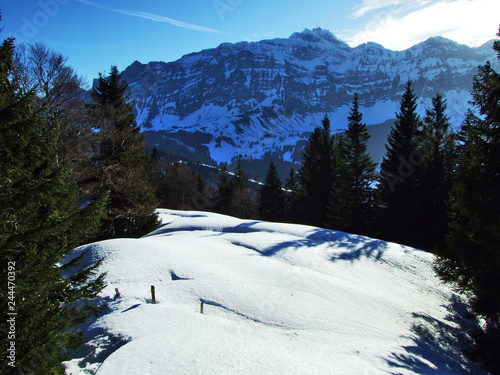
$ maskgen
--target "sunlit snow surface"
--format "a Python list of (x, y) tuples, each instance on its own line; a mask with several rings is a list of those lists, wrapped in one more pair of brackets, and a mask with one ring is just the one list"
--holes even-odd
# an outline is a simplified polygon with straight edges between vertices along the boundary
[[(433, 256), (418, 250), (369, 238), (306, 226), (243, 220), (211, 213), (159, 210), (163, 225), (149, 235), (139, 239), (119, 239), (100, 242), (76, 249), (74, 256), (91, 247), (86, 264), (106, 256), (100, 270), (107, 273), (107, 286), (100, 295), (109, 305), (107, 311), (85, 327), (87, 343), (75, 359), (65, 363), (69, 374), (81, 374), (323, 374), (461, 374), (467, 363), (455, 348), (456, 342), (464, 343), (467, 338), (460, 326), (464, 324), (462, 307), (448, 287), (442, 285), (433, 273)], [(157, 304), (151, 304), (151, 285), (155, 285)], [(120, 296), (114, 300), (115, 288), (119, 288)], [(204, 302), (204, 314), (200, 313), (200, 302)]]

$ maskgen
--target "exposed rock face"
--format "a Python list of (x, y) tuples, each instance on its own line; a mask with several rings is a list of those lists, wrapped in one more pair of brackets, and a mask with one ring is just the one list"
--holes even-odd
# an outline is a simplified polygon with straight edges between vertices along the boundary
[(122, 73), (129, 84), (131, 96), (135, 102), (138, 121), (146, 132), (146, 141), (173, 152), (188, 154), (195, 159), (206, 160), (227, 161), (236, 156), (257, 159), (270, 152), (280, 154), (284, 160), (297, 160), (300, 156), (299, 146), (315, 126), (319, 126), (325, 114), (329, 115), (334, 129), (345, 129), (354, 93), (359, 93), (362, 114), (367, 125), (380, 124), (394, 118), (406, 82), (411, 79), (420, 102), (419, 111), (423, 115), (437, 92), (443, 93), (448, 102), (449, 113), (455, 126), (459, 125), (469, 105), (472, 80), (478, 66), (488, 60), (496, 61), (491, 42), (474, 49), (440, 37), (431, 38), (404, 51), (392, 51), (372, 42), (352, 48), (325, 29), (307, 30), (287, 38), (248, 43), (223, 44), (216, 48), (187, 55), (174, 62), (152, 62), (145, 64), (135, 62)]

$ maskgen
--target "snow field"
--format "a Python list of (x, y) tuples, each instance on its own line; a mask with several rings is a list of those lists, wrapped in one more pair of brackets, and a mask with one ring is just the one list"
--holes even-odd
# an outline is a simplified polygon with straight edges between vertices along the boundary
[[(243, 220), (211, 213), (159, 210), (163, 223), (156, 231), (140, 239), (118, 239), (99, 242), (76, 249), (75, 255), (91, 246), (87, 262), (106, 256), (100, 270), (107, 272), (107, 285), (101, 297), (110, 301), (108, 311), (93, 322), (87, 329), (86, 355), (65, 363), (69, 373), (78, 374), (404, 374), (417, 374), (424, 365), (431, 369), (444, 368), (439, 355), (424, 357), (419, 350), (409, 351), (415, 341), (413, 326), (415, 313), (431, 317), (440, 322), (446, 322), (451, 291), (439, 282), (432, 270), (433, 255), (421, 251), (369, 238), (307, 226)], [(461, 373), (459, 364), (446, 362), (450, 374)], [(150, 286), (155, 285), (157, 304), (151, 304)], [(114, 300), (115, 288), (119, 288), (121, 296)], [(200, 302), (204, 302), (204, 314), (200, 314)]]

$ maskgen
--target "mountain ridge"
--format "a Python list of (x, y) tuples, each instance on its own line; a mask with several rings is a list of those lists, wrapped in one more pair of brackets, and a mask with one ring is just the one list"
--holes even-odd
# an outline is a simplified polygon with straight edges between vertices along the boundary
[[(469, 47), (442, 37), (432, 37), (404, 51), (391, 51), (372, 41), (352, 48), (327, 30), (318, 28), (293, 34), (288, 38), (278, 38), (254, 42), (224, 43), (215, 48), (189, 54), (174, 62), (152, 62), (145, 64), (136, 61), (123, 71), (123, 78), (128, 82), (138, 121), (146, 133), (155, 132), (146, 137), (150, 144), (166, 150), (174, 144), (180, 153), (201, 161), (226, 162), (234, 158), (261, 159), (268, 155), (278, 155), (283, 161), (296, 162), (300, 161), (300, 146), (314, 127), (319, 125), (325, 114), (329, 115), (334, 129), (345, 129), (353, 95), (358, 92), (365, 123), (369, 125), (381, 124), (394, 118), (404, 86), (409, 79), (413, 81), (415, 94), (419, 97), (419, 109), (422, 116), (437, 92), (442, 93), (448, 101), (449, 113), (454, 126), (458, 126), (469, 106), (472, 79), (478, 66), (489, 60), (494, 61), (494, 53), (487, 43), (479, 47)], [(191, 141), (189, 146), (184, 137), (186, 133)], [(200, 142), (193, 145), (193, 138), (200, 138)]]

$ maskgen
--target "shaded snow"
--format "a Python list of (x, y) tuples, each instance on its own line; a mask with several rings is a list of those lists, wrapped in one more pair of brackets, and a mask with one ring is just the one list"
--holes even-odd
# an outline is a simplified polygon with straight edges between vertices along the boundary
[[(87, 344), (78, 357), (66, 363), (68, 373), (81, 374), (350, 374), (460, 374), (466, 362), (451, 345), (459, 332), (460, 314), (449, 310), (450, 300), (457, 309), (461, 304), (448, 288), (439, 283), (432, 270), (433, 255), (418, 250), (369, 238), (307, 226), (243, 220), (211, 213), (159, 210), (163, 223), (156, 231), (140, 239), (118, 239), (99, 242), (76, 249), (74, 256), (89, 248), (87, 263), (106, 256), (100, 270), (107, 272), (107, 286), (102, 293), (102, 300), (109, 302), (109, 310), (87, 327)], [(151, 304), (150, 286), (155, 285), (158, 304)], [(121, 296), (114, 300), (115, 288), (119, 289)], [(204, 314), (200, 314), (200, 302), (204, 302)]]

